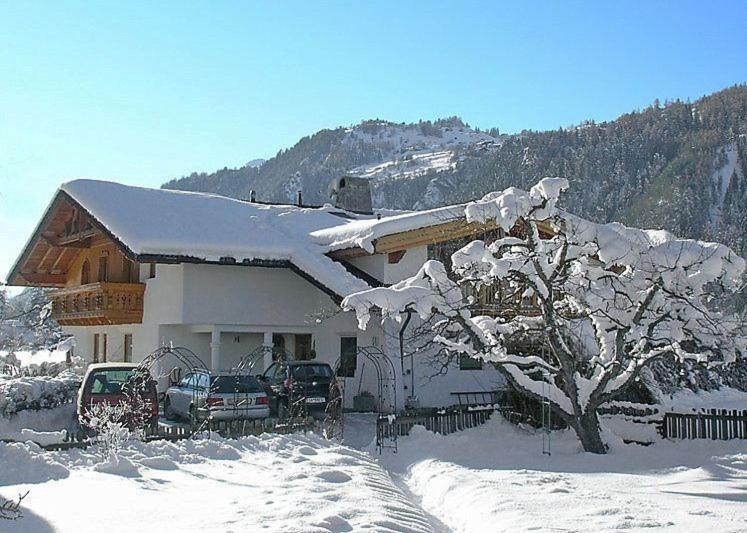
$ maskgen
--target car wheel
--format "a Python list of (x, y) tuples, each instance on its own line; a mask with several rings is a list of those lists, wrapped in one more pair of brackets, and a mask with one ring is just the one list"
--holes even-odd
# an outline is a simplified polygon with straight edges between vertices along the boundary
[(173, 420), (176, 418), (176, 414), (173, 410), (170, 400), (167, 396), (164, 401), (164, 415), (167, 420)]

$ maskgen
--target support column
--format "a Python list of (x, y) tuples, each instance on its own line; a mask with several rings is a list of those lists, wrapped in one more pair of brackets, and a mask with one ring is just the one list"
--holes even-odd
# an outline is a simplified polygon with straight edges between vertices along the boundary
[(211, 369), (213, 373), (217, 373), (221, 370), (220, 337), (221, 332), (220, 329), (214, 326), (211, 333), (211, 341), (210, 345), (211, 351)]
[(273, 340), (273, 334), (270, 330), (263, 333), (263, 346), (270, 348), (265, 351), (264, 360), (264, 369), (266, 369), (272, 364), (273, 360), (272, 354)]

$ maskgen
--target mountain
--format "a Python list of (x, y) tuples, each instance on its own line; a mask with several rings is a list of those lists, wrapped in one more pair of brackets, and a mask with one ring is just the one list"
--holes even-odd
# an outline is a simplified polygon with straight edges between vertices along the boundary
[(305, 204), (327, 203), (329, 180), (347, 173), (370, 178), (375, 206), (401, 209), (424, 208), (472, 199), (509, 186), (528, 187), (544, 176), (564, 176), (572, 182), (564, 205), (577, 214), (602, 222), (617, 220), (640, 227), (666, 228), (682, 236), (726, 242), (744, 256), (747, 252), (747, 85), (738, 85), (691, 102), (674, 101), (625, 114), (613, 121), (598, 123), (588, 121), (576, 126), (549, 131), (527, 131), (503, 136), (495, 129), (486, 132), (473, 129), (456, 117), (407, 125), (371, 119), (355, 126), (319, 131), (260, 165), (192, 175), (163, 185), (168, 188), (214, 192), (235, 197), (249, 197), (249, 190), (256, 190), (259, 200), (292, 201), (297, 190), (302, 190)]
[(244, 165), (245, 167), (254, 168), (260, 167), (260, 166), (266, 162), (266, 159), (257, 158), (259, 159), (254, 159), (248, 162)]
[[(328, 186), (332, 178), (347, 174), (369, 178), (373, 186), (375, 204), (383, 206), (390, 202), (388, 195), (377, 191), (390, 191), (397, 183), (418, 181), (422, 176), (452, 171), (458, 163), (470, 157), (477, 157), (498, 145), (497, 132), (482, 132), (472, 129), (457, 117), (434, 121), (421, 121), (416, 124), (400, 124), (379, 120), (366, 121), (355, 126), (324, 130), (302, 139), (293, 147), (279, 152), (275, 157), (256, 166), (255, 161), (236, 169), (225, 168), (212, 174), (196, 173), (184, 178), (168, 182), (164, 187), (186, 190), (214, 192), (235, 197), (248, 197), (251, 190), (256, 190), (259, 199), (271, 201), (294, 201), (298, 190), (302, 190), (305, 203), (322, 204), (329, 201)], [(395, 207), (412, 207), (412, 201), (399, 201)]]

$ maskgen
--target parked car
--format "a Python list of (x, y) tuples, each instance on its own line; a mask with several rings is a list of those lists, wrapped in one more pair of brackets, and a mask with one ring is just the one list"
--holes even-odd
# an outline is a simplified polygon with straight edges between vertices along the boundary
[(315, 361), (278, 361), (271, 364), (262, 375), (257, 376), (269, 397), (271, 413), (282, 416), (291, 411), (291, 402), (296, 406), (301, 406), (314, 415), (325, 412), (329, 400), (339, 394), (338, 386), (334, 377), (334, 373), (329, 364)]
[(114, 405), (125, 403), (131, 404), (132, 410), (126, 422), (134, 425), (137, 416), (137, 423), (149, 425), (154, 429), (157, 427), (159, 414), (158, 409), (158, 399), (155, 381), (151, 377), (147, 370), (139, 369), (137, 364), (129, 363), (111, 362), (113, 363), (98, 363), (89, 365), (78, 394), (77, 415), (79, 423), (84, 428), (88, 428), (87, 413), (91, 406), (103, 403)]
[(226, 373), (213, 375), (202, 372), (192, 372), (186, 374), (179, 382), (167, 389), (164, 399), (164, 414), (167, 419), (186, 418), (193, 424), (206, 418), (210, 418), (222, 420), (267, 418), (270, 414), (267, 395), (255, 377), (247, 374)]

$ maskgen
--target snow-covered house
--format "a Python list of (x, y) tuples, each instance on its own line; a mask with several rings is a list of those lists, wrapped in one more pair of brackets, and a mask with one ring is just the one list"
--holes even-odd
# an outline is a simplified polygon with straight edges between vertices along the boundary
[[(340, 311), (339, 303), (345, 296), (370, 287), (395, 283), (417, 272), (429, 255), (462, 239), (493, 229), (465, 222), (463, 206), (389, 215), (353, 212), (341, 203), (314, 208), (297, 205), (271, 205), (206, 194), (136, 187), (110, 182), (84, 179), (63, 183), (9, 274), (9, 285), (52, 287), (53, 315), (76, 340), (75, 353), (91, 361), (139, 361), (162, 345), (183, 346), (193, 351), (213, 370), (228, 370), (260, 346), (275, 346), (297, 359), (315, 358), (333, 365), (343, 356), (348, 389), (377, 392), (376, 366), (357, 354), (362, 347), (374, 347), (392, 359), (397, 376), (398, 408), (407, 396), (417, 396), (421, 405), (442, 406), (456, 402), (454, 393), (497, 389), (503, 382), (495, 370), (472, 360), (454, 362), (447, 373), (434, 377), (435, 370), (424, 355), (416, 354), (412, 371), (409, 360), (402, 361), (399, 343), (400, 324), (390, 321), (359, 331), (354, 313)], [(268, 354), (256, 370), (272, 362)], [(351, 405), (353, 393), (346, 394), (346, 404)], [(337, 181), (336, 190), (346, 185)]]

